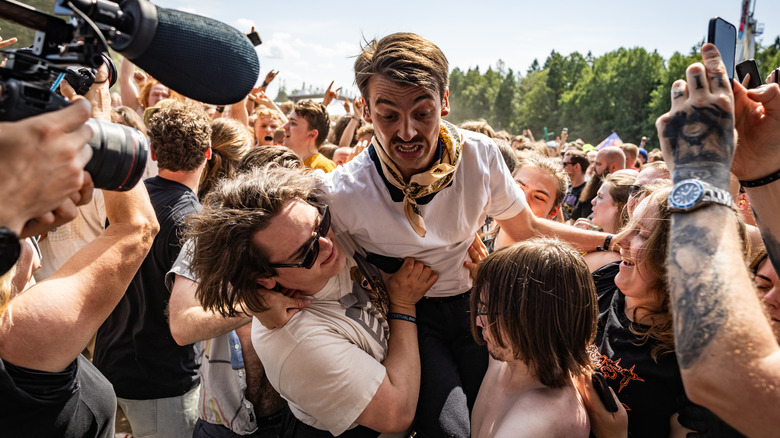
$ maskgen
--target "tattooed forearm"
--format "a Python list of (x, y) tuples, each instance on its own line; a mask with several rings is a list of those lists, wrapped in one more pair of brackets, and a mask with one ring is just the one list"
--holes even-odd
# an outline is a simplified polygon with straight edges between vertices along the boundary
[(691, 368), (700, 357), (703, 351), (716, 336), (726, 322), (728, 316), (724, 304), (726, 291), (725, 280), (716, 269), (714, 257), (718, 244), (712, 235), (712, 230), (697, 225), (687, 224), (688, 217), (674, 217), (672, 226), (674, 238), (670, 242), (668, 272), (673, 293), (675, 344), (679, 364), (682, 369)]

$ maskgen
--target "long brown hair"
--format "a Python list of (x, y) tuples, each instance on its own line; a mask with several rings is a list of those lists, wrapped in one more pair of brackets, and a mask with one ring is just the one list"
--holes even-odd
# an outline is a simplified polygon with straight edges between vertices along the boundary
[(314, 176), (309, 173), (272, 164), (240, 174), (232, 179), (221, 179), (205, 198), (203, 210), (189, 217), (186, 238), (195, 240), (191, 269), (200, 281), (195, 294), (204, 309), (216, 312), (226, 317), (238, 316), (244, 308), (259, 313), (268, 308), (258, 291), (257, 278), (277, 275), (275, 269), (270, 266), (269, 254), (253, 242), (253, 234), (268, 227), (272, 219), (278, 215), (287, 203), (295, 199), (306, 200), (312, 198), (316, 192)]
[(595, 337), (598, 310), (595, 288), (590, 272), (581, 254), (567, 243), (554, 239), (540, 237), (526, 240), (496, 251), (480, 263), (471, 298), (471, 330), (477, 342), (482, 342), (476, 322), (479, 309), (484, 307), (490, 325), (485, 328), (501, 347), (510, 346), (516, 358), (524, 361), (533, 375), (543, 384), (555, 388), (570, 385), (572, 376), (578, 376), (590, 371), (592, 364), (586, 350)]

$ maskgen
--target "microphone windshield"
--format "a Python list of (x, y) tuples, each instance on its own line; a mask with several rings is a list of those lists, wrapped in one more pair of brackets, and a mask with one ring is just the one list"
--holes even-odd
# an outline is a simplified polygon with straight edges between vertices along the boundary
[[(131, 61), (168, 87), (187, 97), (209, 104), (224, 105), (237, 102), (244, 98), (255, 85), (259, 76), (259, 61), (253, 45), (244, 34), (226, 24), (209, 18), (170, 9), (156, 7), (157, 13), (157, 26), (148, 48), (139, 55), (134, 57), (123, 52)], [(133, 38), (144, 38), (149, 36), (133, 35)]]

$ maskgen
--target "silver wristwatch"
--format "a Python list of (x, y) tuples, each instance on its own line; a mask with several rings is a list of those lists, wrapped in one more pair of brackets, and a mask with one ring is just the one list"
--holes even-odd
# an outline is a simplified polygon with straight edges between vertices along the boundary
[(689, 212), (708, 204), (714, 203), (724, 205), (730, 207), (732, 204), (732, 198), (728, 191), (718, 188), (706, 182), (696, 179), (686, 179), (675, 184), (670, 193), (668, 199), (668, 211), (673, 212)]

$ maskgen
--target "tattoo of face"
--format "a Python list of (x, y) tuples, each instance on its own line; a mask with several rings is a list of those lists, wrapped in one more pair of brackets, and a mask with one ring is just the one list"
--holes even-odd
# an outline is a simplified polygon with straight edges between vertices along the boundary
[[(711, 172), (710, 175), (716, 175), (720, 178), (726, 177), (726, 183), (728, 176), (728, 167), (734, 152), (733, 121), (733, 115), (714, 104), (706, 107), (691, 106), (691, 110), (687, 112), (680, 111), (672, 116), (663, 131), (663, 135), (670, 144), (674, 159), (675, 167), (681, 172)], [(690, 173), (686, 175), (676, 175), (676, 180), (693, 177)], [(713, 168), (712, 163), (720, 164), (718, 169)], [(692, 170), (688, 170), (689, 165), (694, 165)]]
[[(708, 230), (694, 225), (687, 225), (675, 233), (675, 239), (670, 241), (668, 274), (674, 278), (682, 279), (682, 290), (677, 291), (673, 301), (674, 317), (675, 347), (679, 364), (682, 369), (688, 369), (700, 358), (703, 351), (715, 337), (727, 321), (728, 314), (724, 306), (724, 280), (717, 271), (707, 266), (713, 263), (713, 251), (718, 243), (708, 238)], [(702, 275), (702, 271), (711, 275)]]

